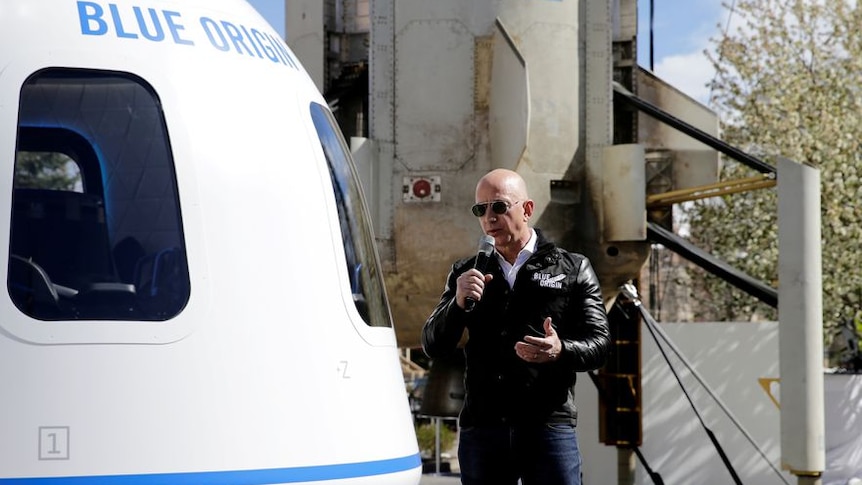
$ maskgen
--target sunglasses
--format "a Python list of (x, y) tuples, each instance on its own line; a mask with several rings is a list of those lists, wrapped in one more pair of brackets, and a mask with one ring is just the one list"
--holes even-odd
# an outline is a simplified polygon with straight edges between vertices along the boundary
[(505, 201), (499, 200), (488, 202), (489, 203), (479, 203), (472, 206), (471, 209), (472, 213), (477, 217), (483, 217), (487, 210), (488, 206), (490, 206), (493, 213), (499, 215), (505, 214), (509, 209), (511, 207), (519, 203), (521, 201), (517, 201), (511, 204)]

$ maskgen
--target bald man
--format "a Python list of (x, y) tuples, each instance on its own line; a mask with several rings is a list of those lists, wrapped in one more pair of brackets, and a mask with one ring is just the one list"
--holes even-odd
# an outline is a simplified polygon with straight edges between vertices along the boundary
[[(522, 485), (580, 485), (581, 458), (577, 442), (575, 394), (576, 373), (596, 369), (603, 365), (609, 348), (609, 328), (598, 279), (587, 257), (557, 247), (530, 224), (535, 205), (520, 174), (499, 168), (486, 174), (477, 182), (473, 211), (484, 233), (494, 238), (495, 251), (484, 273), (475, 268), (476, 256), (454, 262), (440, 301), (423, 327), (422, 342), (425, 353), (433, 359), (456, 351), (465, 328), (469, 337), (463, 350), (467, 364), (465, 379), (466, 396), (460, 416), (459, 463), (463, 485), (516, 485), (520, 478)], [(467, 299), (477, 302), (471, 309)]]

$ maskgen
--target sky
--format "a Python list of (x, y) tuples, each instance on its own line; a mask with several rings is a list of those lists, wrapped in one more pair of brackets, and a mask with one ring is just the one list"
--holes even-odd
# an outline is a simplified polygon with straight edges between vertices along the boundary
[(284, 39), (285, 32), (285, 4), (286, 0), (247, 0), (271, 25)]
[[(711, 38), (718, 38), (728, 27), (728, 10), (722, 6), (722, 0), (652, 0), (653, 13), (652, 18), (653, 70), (656, 75), (687, 94), (706, 104), (710, 95), (706, 84), (714, 77), (714, 70), (704, 53), (705, 49), (712, 49)], [(638, 0), (638, 63), (643, 67), (650, 69), (650, 0)]]
[[(653, 70), (657, 76), (706, 105), (710, 93), (705, 85), (712, 79), (714, 72), (703, 51), (711, 46), (709, 40), (720, 35), (727, 25), (728, 11), (722, 4), (722, 0), (638, 0), (638, 60), (641, 67), (650, 68), (649, 46), (650, 42), (650, 2), (652, 1), (653, 20), (652, 24)], [(285, 31), (284, 0), (248, 0), (284, 38)]]

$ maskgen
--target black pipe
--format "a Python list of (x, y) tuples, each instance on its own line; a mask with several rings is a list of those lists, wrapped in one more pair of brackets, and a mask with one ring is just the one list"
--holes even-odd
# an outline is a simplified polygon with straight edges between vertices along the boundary
[(747, 153), (683, 121), (640, 98), (636, 96), (614, 81), (613, 86), (615, 98), (618, 98), (657, 120), (661, 121), (687, 135), (736, 160), (761, 173), (768, 174), (776, 174), (776, 168)]
[(764, 303), (777, 309), (778, 294), (776, 289), (729, 265), (681, 237), (655, 223), (647, 222), (647, 238), (652, 241), (660, 243), (678, 254), (738, 288), (755, 297)]

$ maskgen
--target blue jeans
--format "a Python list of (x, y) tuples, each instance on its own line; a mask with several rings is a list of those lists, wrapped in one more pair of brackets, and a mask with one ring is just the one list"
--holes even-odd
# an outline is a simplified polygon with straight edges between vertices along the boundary
[(581, 456), (579, 451), (576, 428), (567, 424), (553, 424), (555, 425), (466, 427), (461, 429), (458, 453), (462, 485), (516, 485), (520, 478), (522, 485), (580, 485)]

